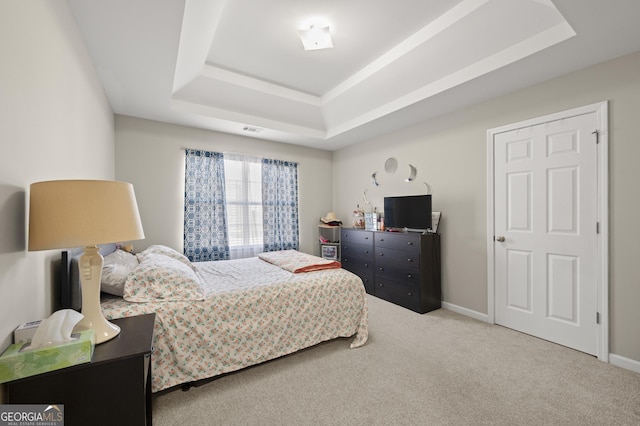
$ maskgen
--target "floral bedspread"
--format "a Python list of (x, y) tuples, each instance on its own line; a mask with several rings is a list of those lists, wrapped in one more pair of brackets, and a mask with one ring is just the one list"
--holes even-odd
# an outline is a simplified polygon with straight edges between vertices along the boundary
[(112, 319), (155, 312), (154, 351), (152, 355), (152, 390), (156, 392), (173, 386), (219, 375), (282, 356), (330, 339), (354, 336), (351, 348), (362, 346), (368, 338), (368, 311), (364, 287), (359, 277), (343, 269), (334, 269), (297, 274), (292, 273), (257, 258), (237, 260), (195, 263), (206, 297), (204, 301), (165, 301), (133, 303), (114, 296), (103, 296), (102, 309), (106, 317)]

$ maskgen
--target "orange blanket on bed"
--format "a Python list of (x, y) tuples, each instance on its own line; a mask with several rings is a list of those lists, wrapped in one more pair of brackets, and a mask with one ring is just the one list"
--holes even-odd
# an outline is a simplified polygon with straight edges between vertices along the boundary
[(341, 263), (337, 261), (325, 259), (312, 255), (300, 252), (296, 250), (284, 250), (280, 251), (266, 252), (258, 254), (259, 258), (265, 261), (273, 264), (293, 273), (309, 272), (327, 269), (336, 269), (341, 268)]

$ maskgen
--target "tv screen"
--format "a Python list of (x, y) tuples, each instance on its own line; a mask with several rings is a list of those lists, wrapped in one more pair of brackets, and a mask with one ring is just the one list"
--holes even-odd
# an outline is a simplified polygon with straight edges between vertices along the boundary
[(408, 230), (423, 231), (432, 228), (432, 202), (431, 195), (418, 195), (414, 196), (406, 196), (384, 197), (384, 223), (386, 228), (408, 228)]

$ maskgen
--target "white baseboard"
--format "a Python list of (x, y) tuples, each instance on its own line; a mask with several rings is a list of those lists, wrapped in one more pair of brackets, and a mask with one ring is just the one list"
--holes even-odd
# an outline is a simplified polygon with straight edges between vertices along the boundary
[(488, 322), (488, 315), (483, 313), (478, 312), (473, 310), (456, 305), (446, 302), (441, 303), (443, 309), (449, 310), (475, 319), (484, 322)]
[(609, 362), (613, 365), (626, 369), (639, 373), (640, 373), (640, 361), (633, 360), (622, 356), (609, 353)]
[[(635, 372), (640, 373), (640, 361), (635, 360), (611, 353), (609, 355), (609, 363), (616, 366)], [(446, 302), (442, 302), (442, 308), (470, 317), (483, 322), (488, 322), (488, 315), (466, 308)]]

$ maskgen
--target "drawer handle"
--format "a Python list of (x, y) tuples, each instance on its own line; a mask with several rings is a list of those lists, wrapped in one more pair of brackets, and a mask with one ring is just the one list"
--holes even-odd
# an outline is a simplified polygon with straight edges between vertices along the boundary
[(406, 243), (409, 245), (413, 245), (413, 242), (409, 241)]
[(369, 251), (367, 250), (363, 251), (366, 253), (369, 253)]
[(379, 270), (382, 271), (384, 270), (383, 267), (380, 267)]
[(379, 283), (379, 287), (383, 287), (385, 285), (383, 283)]
[(368, 267), (368, 264), (366, 263), (363, 265), (366, 267)]
[(385, 253), (380, 253), (379, 256), (383, 256), (384, 254)]
[(413, 278), (412, 274), (408, 274), (407, 277), (409, 278)]
[(409, 291), (408, 296), (412, 296), (412, 293), (410, 292)]
[(414, 260), (410, 258), (407, 259), (408, 262), (412, 262)]

